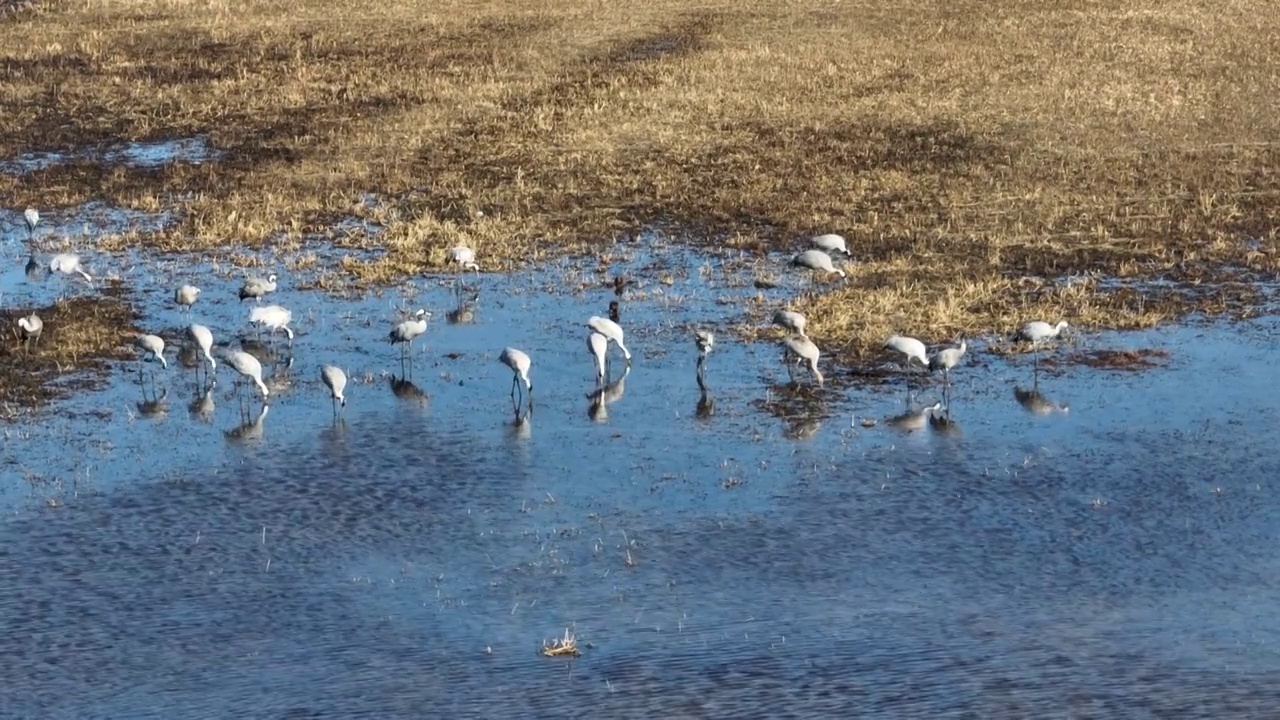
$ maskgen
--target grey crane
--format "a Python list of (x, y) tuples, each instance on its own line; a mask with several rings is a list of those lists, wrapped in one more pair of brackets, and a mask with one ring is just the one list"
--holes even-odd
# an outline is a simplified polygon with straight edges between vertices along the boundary
[(213, 341), (213, 337), (210, 329), (203, 325), (199, 324), (192, 324), (187, 329), (187, 337), (194, 342), (202, 352), (209, 363), (209, 368), (210, 372), (216, 372), (217, 363), (212, 354)]
[(799, 312), (788, 310), (777, 310), (772, 317), (771, 323), (788, 331), (806, 337), (807, 318)]
[(631, 354), (624, 344), (624, 332), (620, 325), (612, 320), (598, 316), (591, 316), (585, 325), (594, 332), (604, 336), (609, 341), (618, 345), (623, 354), (626, 361), (630, 364)]
[(201, 288), (188, 284), (184, 284), (176, 289), (174, 295), (174, 302), (182, 308), (186, 312), (190, 312), (192, 307), (198, 299), (201, 292)]
[(229, 349), (222, 354), (225, 363), (242, 376), (253, 380), (262, 393), (264, 402), (269, 395), (269, 390), (262, 378), (262, 366), (258, 359), (252, 355), (241, 350)]
[(603, 383), (607, 373), (606, 361), (607, 357), (608, 339), (603, 335), (597, 332), (593, 331), (588, 335), (588, 348), (594, 357), (596, 365), (596, 380), (597, 384)]
[(34, 236), (34, 232), (40, 221), (40, 213), (34, 208), (28, 207), (24, 212), (24, 217), (29, 239)]
[(414, 313), (413, 318), (399, 323), (388, 333), (388, 342), (392, 344), (402, 344), (401, 353), (402, 358), (411, 353), (412, 341), (417, 337), (425, 333), (427, 326), (427, 319), (431, 317), (431, 313), (424, 309), (419, 309)]
[(829, 254), (838, 252), (847, 256), (851, 254), (847, 248), (846, 240), (842, 235), (829, 233), (815, 236), (810, 239), (810, 244), (815, 248)]
[(696, 367), (700, 385), (704, 372), (705, 364), (708, 356), (714, 347), (715, 340), (714, 333), (710, 330), (699, 328), (695, 328), (693, 335), (698, 352)]
[[(532, 406), (532, 385), (529, 376), (531, 365), (530, 357), (524, 351), (511, 347), (505, 347), (498, 359), (513, 371), (513, 378), (511, 394), (516, 407), (517, 413), (526, 387), (529, 395), (529, 405)], [(516, 400), (517, 389), (521, 394), (520, 400)]]
[(345, 409), (345, 389), (347, 382), (347, 376), (343, 370), (333, 365), (326, 365), (320, 368), (321, 381), (329, 388), (335, 416), (337, 414), (339, 405)]
[(269, 305), (252, 308), (250, 312), (250, 322), (269, 329), (272, 336), (279, 330), (284, 330), (288, 337), (290, 347), (295, 335), (289, 326), (292, 318), (291, 311), (279, 305)]
[[(818, 362), (820, 355), (819, 349), (811, 339), (798, 335), (794, 335), (783, 339), (784, 354), (793, 357), (796, 363), (803, 361), (807, 362), (810, 371), (819, 386), (824, 385), (824, 377), (818, 367)], [(792, 374), (792, 364), (788, 362), (788, 375)]]
[[(163, 367), (167, 369), (167, 361), (163, 354), (165, 346), (164, 340), (158, 336), (150, 334), (140, 334), (135, 341), (135, 347), (142, 352), (141, 361), (145, 361), (149, 355), (159, 361)], [(141, 372), (141, 364), (139, 367)]]
[(810, 249), (797, 254), (791, 260), (792, 265), (827, 273), (836, 273), (842, 278), (847, 278), (845, 270), (835, 267), (831, 258), (827, 253), (816, 249)]
[(949, 371), (960, 363), (967, 351), (967, 338), (962, 335), (958, 346), (945, 348), (934, 354), (929, 360), (928, 367), (930, 371), (942, 370), (944, 377), (944, 388), (949, 391)]
[(239, 298), (241, 302), (252, 297), (258, 303), (265, 294), (275, 292), (277, 288), (278, 276), (272, 272), (265, 280), (258, 277), (252, 277), (247, 279), (239, 290)]
[(29, 350), (32, 345), (38, 346), (38, 342), (43, 330), (43, 321), (34, 311), (29, 315), (18, 319), (17, 324), (25, 347)]
[(915, 338), (903, 336), (894, 334), (890, 336), (883, 345), (883, 348), (898, 354), (906, 369), (910, 368), (913, 360), (917, 361), (925, 368), (929, 368), (929, 361), (926, 347), (923, 342)]

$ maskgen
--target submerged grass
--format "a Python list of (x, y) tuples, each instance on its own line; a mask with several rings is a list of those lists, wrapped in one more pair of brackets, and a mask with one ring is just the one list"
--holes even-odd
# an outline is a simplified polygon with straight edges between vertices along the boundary
[[(862, 357), (894, 331), (934, 341), (981, 329), (1006, 331), (1029, 319), (1066, 317), (1081, 325), (1144, 327), (1192, 309), (1215, 310), (1213, 292), (1152, 293), (1055, 280), (1083, 273), (1129, 280), (1163, 278), (1201, 287), (1232, 277), (1280, 274), (1279, 117), (1272, 109), (1280, 76), (1280, 17), (1265, 0), (1070, 2), (915, 0), (885, 4), (743, 2), (712, 7), (683, 0), (586, 4), (561, 0), (402, 3), (302, 0), (283, 13), (278, 3), (63, 1), (0, 20), (0, 103), (7, 119), (0, 156), (118, 141), (206, 136), (221, 153), (216, 161), (135, 168), (76, 162), (0, 178), (0, 193), (16, 205), (65, 206), (95, 197), (147, 211), (177, 205), (182, 219), (170, 229), (129, 239), (163, 249), (238, 249), (272, 241), (287, 247), (311, 232), (330, 234), (341, 246), (386, 248), (378, 259), (347, 259), (340, 268), (357, 282), (383, 282), (444, 264), (448, 246), (469, 243), (488, 269), (507, 269), (563, 251), (591, 251), (614, 236), (657, 224), (694, 241), (729, 246), (750, 254), (795, 247), (809, 233), (838, 232), (848, 236), (855, 259), (848, 280), (796, 301), (819, 341)], [(336, 221), (352, 216), (382, 225), (381, 233), (334, 229)]]
[[(91, 383), (105, 371), (105, 361), (135, 358), (131, 343), (137, 331), (138, 315), (118, 289), (107, 288), (103, 293), (60, 300), (51, 306), (34, 310), (44, 322), (44, 329), (38, 343), (28, 348), (16, 333), (18, 318), (30, 313), (31, 309), (0, 310), (0, 401), (0, 405), (13, 408), (39, 406), (74, 389), (78, 384)], [(63, 376), (71, 378), (72, 382), (57, 382)]]

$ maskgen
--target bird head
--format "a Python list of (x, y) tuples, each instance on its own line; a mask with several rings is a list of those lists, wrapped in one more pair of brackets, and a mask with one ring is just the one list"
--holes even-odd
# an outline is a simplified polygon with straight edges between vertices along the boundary
[(274, 273), (268, 275), (268, 282), (274, 283), (278, 281), (278, 276)]

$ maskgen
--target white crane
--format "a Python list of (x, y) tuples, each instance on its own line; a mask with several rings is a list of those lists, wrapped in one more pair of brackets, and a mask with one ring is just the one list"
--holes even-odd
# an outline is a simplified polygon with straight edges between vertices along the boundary
[(34, 232), (40, 221), (40, 214), (35, 208), (27, 207), (24, 212), (24, 219), (27, 229), (29, 239), (33, 237)]
[(198, 324), (192, 324), (187, 329), (187, 337), (194, 342), (208, 361), (210, 366), (210, 372), (216, 372), (216, 367), (217, 363), (212, 354), (213, 338), (211, 331), (206, 326)]
[(50, 262), (50, 272), (60, 273), (64, 275), (69, 275), (75, 273), (80, 274), (87, 282), (92, 282), (92, 277), (83, 269), (80, 258), (77, 254), (71, 253), (61, 253), (54, 256)]
[(917, 361), (925, 368), (929, 368), (929, 361), (926, 347), (923, 342), (915, 338), (897, 335), (896, 334), (889, 337), (884, 344), (883, 348), (898, 354), (906, 369), (910, 369), (913, 360)]
[(252, 308), (250, 312), (250, 322), (269, 329), (272, 336), (279, 330), (284, 330), (287, 334), (290, 346), (294, 338), (294, 333), (289, 326), (292, 318), (291, 311), (279, 305), (270, 305)]
[(335, 415), (337, 414), (339, 405), (345, 409), (345, 389), (347, 382), (347, 377), (343, 370), (333, 365), (326, 365), (321, 368), (320, 373), (322, 381), (329, 389)]
[(184, 284), (175, 290), (174, 297), (174, 302), (181, 307), (186, 312), (190, 312), (192, 307), (198, 299), (201, 292), (201, 288), (188, 284)]
[(624, 344), (624, 332), (620, 325), (612, 320), (598, 316), (591, 316), (585, 325), (594, 332), (604, 336), (609, 341), (618, 345), (629, 365), (631, 359), (631, 354)]
[[(529, 404), (532, 405), (532, 385), (529, 376), (531, 365), (530, 357), (524, 352), (512, 347), (506, 347), (500, 355), (499, 360), (513, 371), (513, 378), (511, 394), (513, 399), (516, 403), (517, 411), (526, 387), (529, 395)], [(516, 400), (517, 388), (522, 395), (520, 400)]]
[(598, 385), (604, 382), (606, 375), (606, 362), (607, 356), (608, 340), (604, 335), (593, 331), (588, 335), (588, 348), (595, 360), (596, 366), (596, 381)]

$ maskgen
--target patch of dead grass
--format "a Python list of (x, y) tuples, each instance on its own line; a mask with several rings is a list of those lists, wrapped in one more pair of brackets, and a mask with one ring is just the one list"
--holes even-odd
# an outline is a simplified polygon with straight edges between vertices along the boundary
[(161, 249), (251, 248), (272, 239), (288, 247), (310, 233), (335, 235), (334, 221), (350, 216), (382, 224), (383, 233), (342, 232), (341, 244), (385, 250), (377, 259), (349, 258), (340, 270), (357, 283), (382, 283), (443, 265), (447, 247), (466, 242), (488, 269), (510, 269), (555, 253), (595, 249), (613, 236), (659, 222), (696, 242), (724, 244), (752, 253), (791, 248), (805, 235), (828, 231), (846, 234), (856, 259), (849, 281), (798, 300), (820, 342), (865, 356), (894, 330), (937, 342), (961, 331), (1006, 331), (1029, 319), (1065, 317), (1080, 326), (1145, 327), (1187, 311), (1221, 308), (1212, 293), (1127, 292), (1097, 285), (1045, 290), (1022, 280), (1085, 273), (1131, 280), (1165, 278), (1195, 287), (1233, 276), (1273, 277), (1280, 272), (1277, 84), (1280, 17), (1265, 0), (1070, 2), (1047, 6), (1018, 1), (783, 4), (754, 0), (712, 8), (683, 0), (585, 5), (567, 0), (389, 3), (302, 0), (284, 14), (274, 2), (151, 3), (71, 0), (0, 21), (0, 104), (7, 118), (0, 156), (118, 141), (204, 136), (222, 153), (217, 161), (137, 169), (78, 163), (0, 178), (0, 192), (14, 205), (65, 206), (95, 197), (143, 210), (177, 205), (181, 222), (138, 240)]
[(30, 314), (30, 309), (0, 309), (0, 393), (0, 403), (26, 407), (40, 406), (72, 390), (75, 385), (56, 381), (73, 373), (78, 380), (92, 380), (105, 370), (105, 361), (133, 359), (132, 340), (138, 331), (136, 324), (138, 316), (119, 289), (107, 288), (104, 292), (61, 300), (51, 306), (34, 310), (44, 322), (44, 329), (38, 343), (28, 351), (16, 334), (18, 318)]

